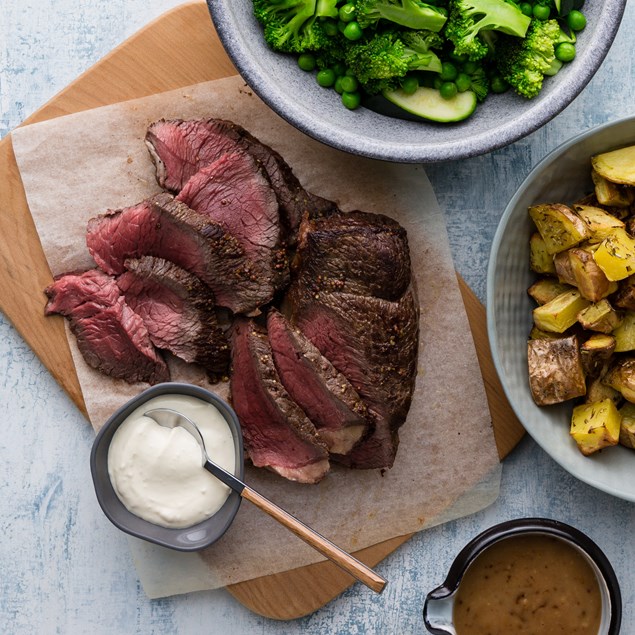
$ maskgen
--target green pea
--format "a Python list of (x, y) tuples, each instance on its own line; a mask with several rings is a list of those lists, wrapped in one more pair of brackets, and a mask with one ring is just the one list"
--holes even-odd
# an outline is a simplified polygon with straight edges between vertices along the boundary
[(433, 87), (438, 90), (440, 90), (440, 88), (443, 82), (439, 76), (440, 75), (436, 75), (434, 78), (433, 83)]
[(313, 54), (307, 53), (302, 53), (298, 58), (298, 66), (303, 70), (309, 72), (314, 70), (316, 66), (316, 60)]
[(466, 74), (470, 75), (474, 74), (479, 67), (479, 63), (472, 61), (468, 61), (462, 66), (463, 70)]
[(453, 81), (458, 76), (458, 71), (455, 65), (450, 62), (442, 62), (442, 69), (440, 73), (440, 76), (443, 81)]
[(319, 71), (316, 76), (317, 83), (321, 86), (327, 88), (334, 86), (336, 79), (336, 75), (333, 69), (327, 68)]
[(339, 8), (339, 19), (343, 22), (347, 23), (352, 21), (355, 19), (355, 15), (356, 11), (355, 6), (351, 3), (346, 3)]
[(419, 82), (416, 76), (410, 75), (404, 78), (401, 83), (401, 87), (403, 91), (407, 94), (414, 94), (419, 87)]
[(523, 14), (529, 17), (532, 17), (533, 13), (533, 7), (531, 3), (527, 2), (522, 2), (519, 6), (520, 9)]
[(343, 105), (350, 110), (353, 110), (359, 107), (361, 102), (361, 96), (359, 92), (346, 92), (346, 91), (342, 93), (341, 98)]
[(585, 17), (583, 13), (577, 10), (572, 10), (567, 16), (567, 23), (572, 31), (582, 31), (585, 27), (587, 22)]
[(334, 86), (335, 91), (339, 94), (343, 94), (344, 91), (341, 85), (342, 80), (343, 78), (342, 76), (338, 76), (335, 81)]
[(571, 62), (575, 58), (576, 54), (576, 50), (574, 45), (566, 42), (562, 42), (556, 47), (555, 52), (556, 59), (557, 59), (563, 62)]
[(543, 21), (548, 20), (550, 16), (551, 11), (549, 6), (537, 4), (533, 6), (533, 16), (537, 19)]
[(340, 84), (344, 92), (353, 93), (358, 89), (358, 82), (355, 77), (346, 75), (341, 78), (341, 82)]
[(469, 75), (465, 73), (459, 73), (455, 81), (457, 88), (458, 92), (464, 92), (468, 90), (471, 86), (471, 79)]
[(439, 89), (440, 94), (443, 99), (449, 100), (455, 97), (458, 91), (455, 82), (447, 81), (442, 83)]
[(495, 75), (490, 78), (490, 88), (492, 92), (497, 94), (507, 92), (509, 85), (501, 76)]
[(344, 29), (343, 33), (346, 38), (351, 41), (355, 41), (360, 39), (363, 34), (362, 30), (357, 21), (353, 21), (348, 23)]

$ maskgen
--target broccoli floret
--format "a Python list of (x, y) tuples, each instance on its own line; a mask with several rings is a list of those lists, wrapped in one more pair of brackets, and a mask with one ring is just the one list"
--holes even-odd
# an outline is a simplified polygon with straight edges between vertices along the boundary
[(292, 53), (301, 53), (311, 51), (318, 51), (330, 45), (330, 38), (325, 31), (319, 18), (329, 17), (334, 19), (338, 14), (336, 4), (338, 0), (253, 0), (255, 18), (264, 26), (264, 37), (269, 47), (276, 51)]
[(485, 100), (490, 90), (490, 83), (486, 72), (483, 67), (479, 67), (470, 77), (471, 82), (470, 84), (470, 88), (476, 95), (478, 101), (481, 102)]
[(555, 19), (545, 21), (533, 20), (524, 39), (508, 38), (499, 43), (497, 50), (498, 69), (502, 76), (519, 94), (528, 98), (533, 98), (540, 92), (545, 74), (551, 70), (555, 57), (555, 47), (561, 35), (560, 26)]
[(438, 45), (439, 41), (434, 33), (424, 32), (397, 33), (392, 31), (387, 31), (376, 35), (366, 42), (350, 45), (346, 57), (346, 65), (370, 95), (398, 87), (401, 78), (411, 71), (425, 70), (437, 72), (441, 72), (441, 63), (438, 56), (430, 49), (430, 45)]
[(454, 52), (458, 55), (465, 55), (471, 60), (478, 60), (483, 58), (488, 54), (490, 47), (484, 37), (490, 31), (497, 31), (521, 38), (525, 36), (531, 20), (528, 16), (524, 15), (516, 5), (502, 0), (450, 0), (450, 12), (444, 33), (454, 46)]
[(437, 33), (442, 29), (446, 21), (446, 15), (437, 8), (426, 4), (418, 0), (352, 0), (355, 10), (356, 20), (362, 28), (375, 25), (382, 19), (404, 27), (417, 30), (429, 30)]

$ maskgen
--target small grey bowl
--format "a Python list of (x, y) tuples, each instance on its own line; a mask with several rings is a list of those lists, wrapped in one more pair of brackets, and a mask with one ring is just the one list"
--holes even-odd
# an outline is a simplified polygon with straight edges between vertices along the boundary
[(442, 585), (428, 593), (423, 608), (423, 617), (427, 630), (436, 635), (456, 635), (453, 623), (453, 611), (455, 598), (465, 572), (478, 556), (495, 543), (508, 538), (529, 535), (540, 535), (555, 538), (563, 541), (583, 555), (595, 573), (602, 597), (602, 618), (599, 635), (616, 635), (620, 632), (622, 617), (622, 602), (619, 582), (612, 566), (600, 547), (586, 535), (577, 529), (560, 521), (544, 518), (522, 518), (504, 522), (489, 528), (470, 541), (456, 557)]
[(534, 402), (529, 389), (527, 361), (527, 340), (532, 324), (532, 310), (535, 306), (526, 291), (536, 278), (529, 268), (529, 238), (534, 227), (528, 215), (528, 206), (540, 202), (572, 202), (593, 189), (590, 175), (592, 155), (635, 143), (635, 115), (587, 131), (562, 144), (546, 157), (531, 171), (505, 209), (493, 240), (487, 275), (487, 328), (494, 363), (507, 397), (521, 423), (538, 444), (564, 468), (577, 478), (603, 491), (635, 502), (635, 460), (632, 450), (619, 446), (608, 448), (589, 457), (583, 456), (569, 434), (572, 406), (571, 402), (539, 408)]
[(236, 452), (236, 476), (242, 480), (244, 476), (243, 447), (240, 424), (234, 411), (226, 402), (210, 391), (194, 385), (178, 383), (163, 383), (151, 387), (129, 401), (113, 414), (100, 430), (94, 441), (90, 457), (91, 472), (98, 501), (103, 511), (110, 521), (121, 530), (129, 534), (156, 544), (180, 551), (197, 551), (209, 546), (217, 540), (227, 531), (240, 507), (241, 499), (240, 495), (232, 491), (224, 504), (218, 512), (206, 520), (187, 528), (166, 528), (149, 522), (131, 513), (118, 498), (114, 490), (108, 474), (108, 452), (111, 441), (116, 430), (133, 411), (149, 399), (162, 395), (171, 394), (192, 396), (211, 404), (218, 409), (230, 427)]
[(592, 78), (605, 57), (616, 35), (627, 0), (586, 0), (583, 10), (587, 18), (587, 27), (578, 35), (576, 59), (555, 76), (546, 79), (541, 94), (530, 101), (509, 91), (502, 95), (491, 95), (468, 120), (451, 125), (420, 121), (415, 122), (383, 116), (365, 108), (350, 111), (343, 107), (336, 92), (320, 88), (312, 75), (299, 69), (294, 56), (275, 53), (268, 48), (263, 37), (262, 29), (253, 16), (251, 0), (207, 0), (213, 22), (227, 53), (246, 82), (272, 110), (303, 132), (332, 147), (362, 156), (398, 162), (429, 162), (453, 160), (475, 156), (507, 145), (538, 129), (569, 105)]

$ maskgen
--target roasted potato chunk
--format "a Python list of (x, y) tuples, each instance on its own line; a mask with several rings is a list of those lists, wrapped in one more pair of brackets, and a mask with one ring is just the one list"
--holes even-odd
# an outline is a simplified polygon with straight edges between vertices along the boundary
[(625, 403), (619, 410), (620, 414), (622, 418), (620, 427), (619, 442), (622, 445), (631, 449), (635, 449), (635, 404), (629, 403)]
[(617, 359), (613, 362), (603, 378), (604, 383), (619, 391), (626, 400), (635, 404), (635, 358), (630, 358), (626, 357)]
[(618, 281), (626, 278), (635, 273), (635, 240), (624, 229), (618, 228), (613, 228), (592, 255), (595, 261), (610, 281)]
[(587, 225), (568, 206), (561, 204), (538, 204), (529, 208), (529, 213), (545, 243), (547, 252), (552, 255), (563, 251), (580, 243), (592, 235)]
[(616, 342), (615, 349), (616, 353), (635, 350), (635, 313), (630, 311), (626, 311), (619, 325), (612, 332)]
[(587, 391), (584, 402), (587, 403), (593, 403), (602, 401), (606, 399), (611, 399), (618, 408), (624, 400), (620, 392), (605, 384), (603, 382), (601, 377), (596, 377), (587, 382)]
[(624, 228), (624, 222), (603, 209), (596, 206), (575, 204), (574, 209), (576, 213), (587, 225), (591, 233), (589, 240), (592, 243), (599, 243), (605, 238), (612, 229), (617, 227)]
[(584, 371), (587, 376), (595, 377), (599, 375), (608, 363), (615, 349), (615, 338), (611, 335), (597, 334), (592, 336), (580, 346), (580, 351), (582, 363)]
[(555, 275), (556, 271), (552, 256), (548, 253), (545, 242), (538, 232), (534, 232), (530, 239), (530, 269), (538, 274), (547, 275)]
[(606, 297), (617, 289), (617, 285), (609, 280), (596, 262), (592, 253), (580, 248), (573, 248), (563, 253), (568, 253), (572, 272), (575, 280), (575, 284), (583, 297), (593, 302), (597, 302)]
[(619, 439), (621, 416), (617, 408), (611, 398), (598, 402), (579, 405), (574, 408), (571, 422), (570, 433), (576, 442), (581, 452), (585, 455), (589, 455), (605, 447), (616, 445)]
[(584, 329), (595, 331), (600, 333), (609, 334), (620, 325), (622, 318), (613, 308), (607, 299), (604, 299), (599, 302), (590, 305), (581, 311), (578, 316), (578, 320)]
[(577, 336), (572, 336), (554, 339), (537, 339), (528, 341), (528, 360), (530, 389), (534, 400), (537, 405), (550, 405), (587, 394)]
[(616, 184), (607, 180), (596, 171), (592, 171), (592, 178), (595, 188), (596, 196), (600, 204), (616, 207), (626, 208), (630, 207), (630, 203), (628, 195)]
[(635, 146), (630, 146), (601, 154), (591, 157), (592, 168), (600, 175), (609, 181), (616, 183), (635, 186)]
[(529, 296), (539, 305), (542, 305), (552, 300), (566, 291), (571, 291), (575, 290), (571, 286), (559, 282), (550, 278), (545, 278), (537, 281), (529, 287), (528, 292)]
[(580, 291), (572, 290), (561, 294), (545, 304), (534, 309), (533, 313), (534, 323), (539, 329), (559, 333), (563, 333), (570, 327), (577, 322), (578, 314), (591, 303), (580, 295)]
[(616, 307), (633, 311), (635, 311), (635, 275), (632, 275), (620, 282), (617, 291), (612, 297), (612, 302)]
[(553, 261), (558, 279), (560, 283), (566, 284), (576, 287), (576, 281), (570, 256), (568, 249), (553, 256)]

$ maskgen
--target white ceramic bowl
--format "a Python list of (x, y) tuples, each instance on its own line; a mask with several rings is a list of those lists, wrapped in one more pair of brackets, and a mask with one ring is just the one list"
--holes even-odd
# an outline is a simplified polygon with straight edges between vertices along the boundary
[(529, 205), (540, 202), (571, 202), (592, 190), (590, 157), (595, 154), (635, 143), (635, 116), (592, 129), (566, 142), (551, 153), (533, 169), (509, 203), (502, 217), (493, 241), (488, 270), (487, 287), (487, 326), (494, 362), (506, 394), (518, 418), (537, 443), (563, 467), (577, 478), (599, 489), (628, 500), (635, 501), (635, 452), (620, 446), (608, 448), (589, 457), (583, 457), (569, 433), (571, 402), (547, 407), (536, 406), (531, 396), (528, 383), (527, 356), (527, 339), (532, 323), (531, 312), (535, 305), (525, 291), (536, 278), (529, 268), (529, 239), (533, 226), (527, 212)]
[(509, 91), (502, 95), (491, 95), (472, 117), (458, 124), (440, 124), (408, 121), (382, 116), (364, 108), (349, 111), (342, 106), (335, 91), (322, 89), (310, 75), (299, 69), (293, 56), (274, 53), (265, 44), (261, 27), (253, 17), (251, 0), (207, 0), (213, 22), (227, 52), (246, 82), (277, 114), (302, 131), (320, 141), (339, 149), (364, 156), (400, 162), (427, 162), (451, 160), (475, 156), (509, 144), (539, 128), (560, 112), (580, 93), (596, 72), (613, 43), (627, 0), (586, 0), (583, 10), (587, 18), (587, 26), (578, 36), (576, 59), (553, 77), (546, 79), (542, 92), (533, 101), (522, 98)]

